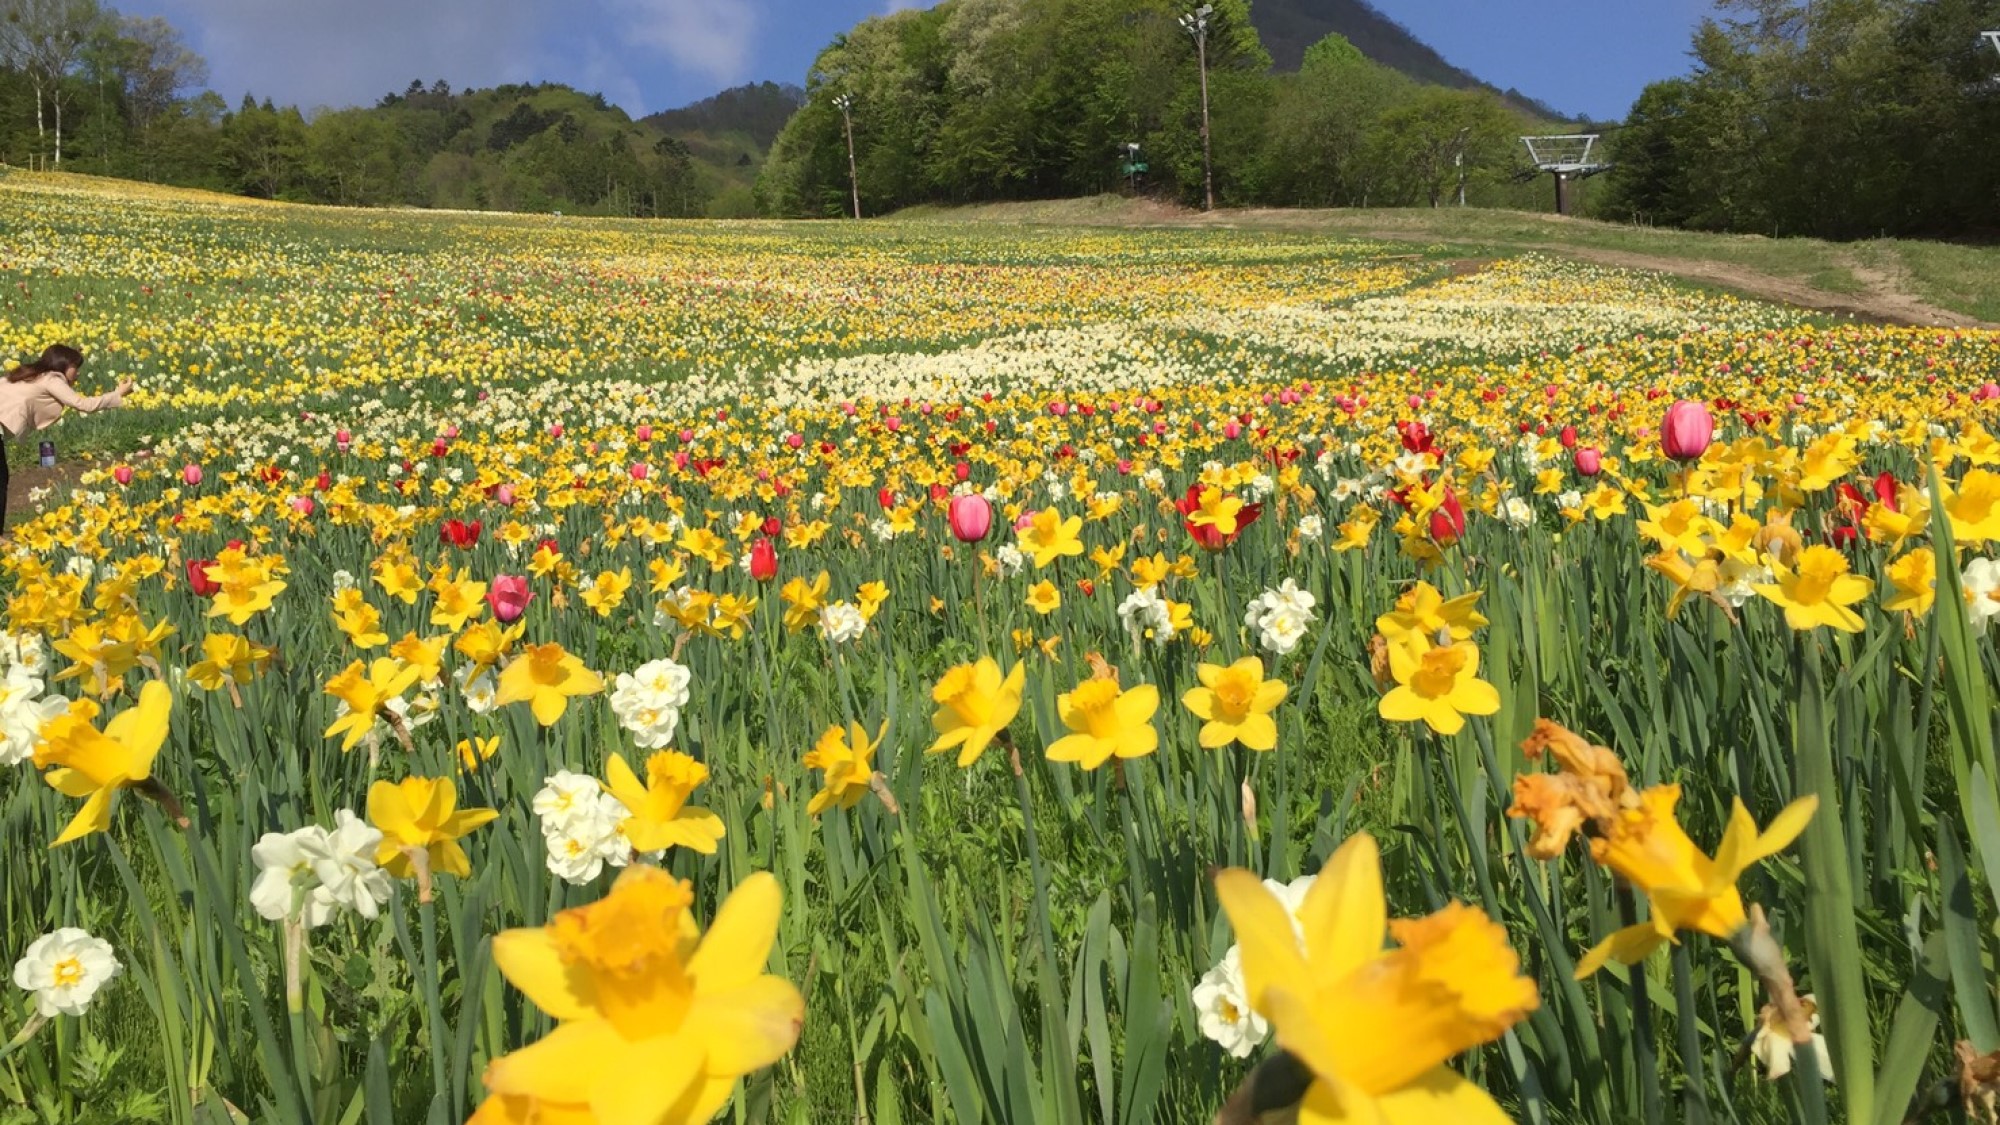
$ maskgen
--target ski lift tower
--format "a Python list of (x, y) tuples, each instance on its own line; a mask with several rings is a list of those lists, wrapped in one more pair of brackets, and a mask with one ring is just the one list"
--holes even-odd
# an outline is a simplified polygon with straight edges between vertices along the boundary
[(1552, 174), (1555, 181), (1557, 214), (1565, 216), (1572, 214), (1570, 183), (1609, 171), (1611, 164), (1592, 161), (1596, 144), (1601, 136), (1597, 134), (1522, 136), (1532, 162), (1538, 171)]

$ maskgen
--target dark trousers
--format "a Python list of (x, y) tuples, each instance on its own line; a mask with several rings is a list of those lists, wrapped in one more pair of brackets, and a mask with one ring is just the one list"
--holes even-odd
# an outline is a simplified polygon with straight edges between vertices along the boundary
[(7, 460), (6, 435), (4, 430), (0, 430), (0, 532), (4, 532), (7, 506), (7, 495), (9, 488), (9, 478)]

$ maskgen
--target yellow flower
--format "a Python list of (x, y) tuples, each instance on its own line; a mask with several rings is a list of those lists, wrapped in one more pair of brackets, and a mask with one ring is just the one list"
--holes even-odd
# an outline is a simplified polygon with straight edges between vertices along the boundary
[(1062, 598), (1059, 590), (1052, 581), (1044, 580), (1028, 588), (1025, 601), (1026, 605), (1044, 617), (1061, 607)]
[(117, 681), (138, 662), (137, 645), (121, 640), (97, 624), (79, 624), (53, 646), (55, 651), (70, 658), (72, 665), (56, 675), (56, 680), (86, 677), (85, 690), (96, 695), (108, 695)]
[(860, 585), (857, 590), (856, 605), (864, 618), (872, 620), (887, 599), (889, 592), (887, 585), (879, 581), (871, 581)]
[(1398, 599), (1394, 610), (1377, 618), (1376, 629), (1392, 642), (1401, 642), (1413, 634), (1433, 643), (1448, 630), (1452, 641), (1468, 640), (1475, 630), (1490, 622), (1474, 608), (1483, 592), (1477, 590), (1446, 601), (1430, 583), (1420, 581)]
[(1690, 498), (1684, 498), (1666, 506), (1645, 505), (1646, 518), (1637, 522), (1638, 530), (1664, 549), (1677, 549), (1697, 558), (1705, 556), (1710, 548), (1707, 537), (1721, 531), (1716, 521), (1702, 513), (1697, 502)]
[(151, 769), (169, 729), (173, 693), (160, 681), (149, 681), (141, 688), (137, 705), (111, 718), (101, 733), (92, 724), (100, 709), (90, 701), (73, 701), (66, 712), (49, 720), (42, 726), (41, 741), (32, 755), (35, 766), (46, 770), (44, 781), (66, 796), (87, 798), (84, 804), (50, 846), (54, 847), (108, 829), (115, 795), (120, 788), (151, 787)]
[(1665, 785), (1643, 790), (1635, 807), (1622, 808), (1608, 823), (1606, 835), (1591, 841), (1593, 858), (1648, 895), (1652, 912), (1648, 922), (1619, 930), (1588, 952), (1576, 969), (1578, 979), (1589, 976), (1611, 959), (1627, 965), (1640, 961), (1679, 930), (1695, 930), (1728, 941), (1747, 921), (1736, 883), (1751, 866), (1788, 846), (1804, 829), (1817, 807), (1817, 798), (1809, 795), (1788, 805), (1761, 834), (1740, 799), (1713, 860), (1694, 845), (1676, 819), (1674, 809), (1680, 795), (1679, 785)]
[(455, 580), (441, 580), (433, 583), (432, 588), (437, 599), (429, 619), (431, 625), (454, 631), (461, 629), (470, 621), (481, 617), (486, 609), (485, 599), (488, 587), (488, 583), (470, 580), (468, 571), (461, 569)]
[(1163, 554), (1156, 554), (1149, 557), (1138, 557), (1133, 560), (1130, 570), (1131, 579), (1137, 588), (1143, 590), (1150, 589), (1160, 584), (1168, 576), (1170, 564)]
[(1961, 545), (1974, 545), (1986, 541), (2000, 539), (2000, 474), (1976, 468), (1966, 472), (1955, 488), (1948, 487), (1942, 506), (1949, 519), (1953, 536)]
[(632, 578), (629, 568), (622, 568), (615, 573), (607, 571), (599, 574), (595, 580), (581, 591), (581, 600), (599, 616), (608, 618), (622, 603), (627, 592), (632, 584)]
[(1089, 553), (1090, 560), (1099, 567), (1099, 579), (1107, 578), (1121, 567), (1126, 545), (1121, 542), (1107, 548), (1101, 547), (1092, 549)]
[(482, 621), (471, 626), (459, 635), (453, 645), (453, 649), (479, 669), (496, 666), (511, 650), (513, 643), (519, 640), (525, 630), (525, 622), (518, 622), (512, 627), (503, 626), (494, 621)]
[(327, 683), (324, 692), (343, 701), (347, 708), (346, 713), (336, 718), (325, 731), (325, 738), (344, 732), (341, 748), (343, 752), (352, 750), (373, 728), (377, 715), (391, 699), (398, 697), (418, 680), (420, 671), (392, 658), (381, 656), (365, 667), (357, 660)]
[(1920, 617), (1930, 612), (1935, 600), (1935, 585), (1937, 570), (1934, 552), (1930, 547), (1914, 549), (1889, 564), (1885, 573), (1894, 592), (1883, 600), (1883, 608), (1889, 612), (1906, 611)]
[(1688, 598), (1693, 595), (1713, 595), (1722, 582), (1720, 567), (1714, 559), (1704, 557), (1698, 562), (1691, 562), (1679, 550), (1668, 550), (1646, 559), (1644, 565), (1665, 577), (1676, 586), (1667, 606), (1667, 615), (1670, 620), (1676, 616)]
[(592, 694), (602, 690), (604, 681), (596, 673), (584, 667), (580, 659), (566, 652), (560, 644), (552, 643), (529, 646), (500, 673), (494, 705), (503, 706), (518, 702), (529, 702), (535, 718), (543, 726), (551, 726), (566, 712), (568, 698)]
[(406, 604), (414, 605), (423, 588), (416, 567), (408, 561), (394, 561), (386, 558), (378, 562), (374, 570), (374, 580), (388, 595), (400, 599)]
[(1492, 715), (1500, 709), (1500, 695), (1492, 685), (1478, 679), (1479, 651), (1470, 641), (1441, 646), (1426, 646), (1420, 641), (1389, 644), (1388, 650), (1391, 674), (1397, 686), (1381, 698), (1377, 711), (1383, 719), (1400, 722), (1423, 721), (1439, 734), (1453, 735), (1464, 727), (1464, 715)]
[(1874, 587), (1872, 580), (1850, 574), (1847, 559), (1836, 549), (1822, 544), (1809, 547), (1798, 553), (1793, 569), (1773, 560), (1774, 584), (1754, 586), (1756, 592), (1785, 609), (1787, 623), (1797, 631), (1824, 625), (1846, 632), (1860, 632), (1864, 626), (1862, 619), (1849, 606), (1866, 599)]
[(418, 683), (429, 684), (438, 680), (442, 673), (442, 663), (448, 635), (441, 635), (431, 638), (421, 638), (411, 631), (390, 647), (390, 655), (418, 672)]
[(1338, 524), (1338, 537), (1331, 545), (1333, 551), (1339, 553), (1366, 548), (1379, 519), (1371, 509), (1361, 507), (1349, 519)]
[(491, 759), (500, 749), (501, 741), (498, 736), (492, 737), (478, 737), (460, 740), (454, 748), (463, 770), (469, 771), (476, 769), (480, 763)]
[(1082, 524), (1081, 517), (1073, 516), (1066, 519), (1051, 506), (1036, 512), (1028, 526), (1017, 532), (1019, 545), (1032, 556), (1037, 569), (1048, 566), (1060, 557), (1081, 555), (1084, 550), (1080, 537)]
[(1524, 976), (1504, 929), (1475, 907), (1454, 903), (1423, 919), (1388, 920), (1374, 838), (1360, 833), (1335, 851), (1308, 891), (1295, 919), (1251, 872), (1230, 868), (1216, 877), (1217, 894), (1237, 936), (1246, 997), (1253, 1009), (1271, 1022), (1277, 1042), (1313, 1075), (1296, 1118), (1303, 1125), (1344, 1123), (1501, 1122), (1508, 1119), (1489, 1095), (1445, 1064), (1455, 1055), (1498, 1039), (1540, 1004), (1534, 980)]
[(427, 854), (429, 872), (468, 877), (471, 871), (468, 857), (456, 840), (499, 816), (497, 810), (483, 808), (458, 810), (456, 785), (450, 777), (429, 778), (414, 776), (395, 783), (379, 779), (368, 789), (367, 820), (383, 833), (375, 861), (395, 877), (409, 877), (415, 872), (406, 849), (421, 849)]
[(804, 999), (787, 980), (764, 973), (777, 932), (781, 892), (769, 873), (752, 874), (725, 900), (704, 939), (691, 913), (692, 886), (653, 866), (633, 866), (623, 872), (608, 895), (597, 903), (560, 912), (547, 927), (505, 931), (493, 940), (493, 959), (510, 983), (559, 1022), (552, 1033), (530, 1046), (491, 1061), (483, 1077), (489, 1094), (468, 1125), (617, 1121), (678, 1125), (708, 1121), (722, 1109), (740, 1077), (776, 1061), (795, 1045), (804, 1015)]
[(1626, 514), (1627, 509), (1625, 493), (1608, 484), (1601, 484), (1584, 498), (1584, 510), (1590, 515), (1601, 521), (1608, 520), (1615, 516)]
[(1194, 527), (1212, 527), (1218, 535), (1225, 538), (1236, 535), (1239, 530), (1239, 516), (1246, 504), (1239, 497), (1227, 495), (1215, 488), (1202, 488), (1198, 494), (1196, 509), (1186, 515), (1186, 523)]
[(1248, 655), (1227, 666), (1204, 663), (1197, 666), (1197, 674), (1202, 686), (1187, 690), (1182, 701), (1189, 711), (1205, 721), (1199, 733), (1199, 745), (1206, 749), (1220, 748), (1235, 740), (1254, 752), (1275, 749), (1278, 729), (1271, 713), (1288, 694), (1288, 686), (1281, 681), (1265, 679), (1260, 659)]
[(671, 561), (657, 558), (648, 563), (648, 572), (651, 592), (656, 594), (665, 592), (679, 582), (685, 572), (685, 568), (677, 560)]
[(380, 613), (368, 603), (360, 588), (351, 587), (334, 593), (333, 602), (333, 616), (336, 625), (356, 648), (364, 650), (388, 643), (386, 633), (382, 631)]
[(1156, 752), (1159, 734), (1151, 721), (1159, 706), (1159, 694), (1156, 686), (1146, 683), (1122, 692), (1116, 678), (1093, 678), (1058, 696), (1058, 715), (1070, 733), (1047, 747), (1046, 756), (1053, 761), (1076, 762), (1087, 770), (1095, 769), (1114, 756), (1121, 759), (1137, 758)]
[(269, 558), (249, 559), (241, 549), (231, 548), (220, 552), (217, 561), (206, 568), (206, 576), (221, 587), (210, 599), (209, 617), (226, 616), (233, 625), (241, 626), (257, 613), (270, 607), (275, 596), (286, 588), (286, 583), (273, 576), (278, 561)]
[(647, 760), (647, 780), (642, 783), (620, 754), (612, 753), (607, 768), (607, 788), (631, 813), (619, 826), (637, 853), (647, 854), (679, 846), (704, 854), (714, 854), (726, 831), (721, 818), (708, 809), (685, 805), (692, 791), (710, 775), (706, 766), (685, 753), (670, 750), (653, 753)]
[(1024, 665), (1017, 664), (1002, 678), (997, 661), (983, 656), (975, 663), (956, 666), (948, 670), (931, 691), (933, 701), (939, 705), (931, 720), (940, 737), (926, 751), (937, 754), (958, 747), (958, 767), (970, 767), (1000, 733), (1006, 729), (1021, 708), (1024, 684)]
[(830, 584), (830, 575), (822, 570), (810, 583), (801, 577), (795, 577), (787, 581), (781, 589), (779, 596), (786, 606), (782, 621), (789, 632), (798, 632), (817, 625), (819, 611), (825, 603)]
[(221, 690), (225, 682), (247, 684), (263, 666), (267, 666), (273, 655), (271, 649), (252, 643), (245, 637), (226, 634), (211, 634), (203, 640), (204, 660), (188, 668), (187, 673), (190, 680), (209, 692)]
[(808, 813), (817, 816), (826, 808), (836, 804), (842, 809), (849, 809), (858, 803), (869, 789), (873, 775), (873, 757), (887, 726), (885, 721), (871, 742), (860, 724), (829, 727), (820, 737), (813, 749), (804, 755), (803, 763), (806, 768), (823, 770), (823, 788), (808, 803)]

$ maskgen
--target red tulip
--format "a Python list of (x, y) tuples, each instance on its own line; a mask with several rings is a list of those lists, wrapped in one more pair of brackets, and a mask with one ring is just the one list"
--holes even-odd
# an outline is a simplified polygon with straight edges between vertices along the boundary
[(1698, 401), (1678, 400), (1667, 409), (1661, 425), (1661, 450), (1671, 459), (1686, 462), (1698, 460), (1709, 446), (1713, 438), (1715, 422), (1707, 407)]
[(1586, 446), (1575, 449), (1574, 464), (1577, 472), (1584, 477), (1593, 477), (1599, 474), (1602, 468), (1600, 452), (1594, 447)]
[(948, 523), (955, 538), (962, 542), (971, 543), (983, 540), (990, 532), (993, 516), (992, 506), (982, 494), (964, 494), (951, 499), (948, 509)]
[(1559, 433), (1559, 442), (1564, 449), (1575, 449), (1579, 440), (1577, 431), (1574, 426), (1564, 426)]
[(1448, 546), (1457, 542), (1464, 534), (1466, 527), (1466, 518), (1461, 504), (1454, 491), (1447, 488), (1442, 503), (1430, 514), (1429, 529), (1432, 540), (1441, 546)]
[(776, 577), (778, 570), (778, 555), (773, 541), (767, 537), (759, 537), (753, 545), (749, 557), (749, 575), (757, 582), (768, 582)]
[(469, 523), (455, 519), (445, 521), (440, 527), (439, 536), (442, 544), (468, 550), (476, 545), (482, 532), (482, 523), (476, 520)]
[(186, 562), (186, 574), (190, 589), (198, 596), (209, 597), (219, 592), (222, 586), (207, 575), (207, 568), (215, 564), (213, 559), (191, 559)]
[(117, 483), (122, 486), (130, 484), (133, 479), (133, 471), (129, 466), (121, 465), (114, 469), (113, 476)]
[(496, 619), (503, 624), (511, 623), (520, 618), (534, 595), (526, 576), (496, 575), (490, 584), (486, 600)]
[[(1233, 543), (1251, 523), (1261, 516), (1262, 507), (1261, 503), (1250, 503), (1240, 508), (1237, 513), (1237, 527), (1235, 532), (1225, 536), (1213, 525), (1197, 525), (1184, 519), (1184, 526), (1199, 547), (1211, 551), (1219, 551)], [(1199, 483), (1190, 486), (1185, 496), (1174, 503), (1175, 508), (1185, 517), (1199, 510), (1202, 487)]]

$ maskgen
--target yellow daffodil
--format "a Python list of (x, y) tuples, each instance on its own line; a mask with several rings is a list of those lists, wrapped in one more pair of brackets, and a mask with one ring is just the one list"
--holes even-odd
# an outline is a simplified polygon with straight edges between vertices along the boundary
[(1216, 877), (1218, 898), (1237, 936), (1245, 994), (1252, 1008), (1270, 1022), (1279, 1045), (1297, 1059), (1313, 1077), (1296, 1114), (1300, 1124), (1441, 1122), (1498, 1123), (1508, 1119), (1490, 1095), (1446, 1065), (1456, 1055), (1498, 1039), (1540, 1005), (1537, 987), (1521, 970), (1504, 928), (1477, 908), (1454, 902), (1427, 918), (1388, 920), (1375, 841), (1363, 833), (1351, 838), (1334, 853), (1307, 891), (1296, 917), (1250, 871), (1228, 869)]
[(498, 817), (496, 809), (457, 809), (457, 787), (451, 778), (413, 776), (396, 783), (378, 779), (367, 791), (367, 820), (383, 833), (375, 861), (395, 877), (408, 878), (415, 872), (407, 849), (425, 852), (429, 871), (465, 878), (471, 874), (470, 859), (457, 841), (466, 834)]
[(500, 672), (495, 700), (496, 707), (527, 701), (537, 722), (546, 727), (555, 723), (565, 712), (570, 698), (593, 694), (603, 690), (603, 681), (598, 674), (584, 667), (580, 659), (570, 654), (557, 642), (529, 646)]
[(92, 725), (100, 711), (91, 701), (74, 701), (66, 712), (46, 721), (32, 759), (48, 785), (67, 796), (86, 798), (85, 803), (50, 846), (54, 847), (109, 828), (115, 794), (122, 788), (155, 789), (151, 769), (169, 729), (173, 695), (164, 683), (150, 680), (141, 688), (137, 705), (111, 718), (101, 732)]
[(1290, 690), (1284, 682), (1265, 678), (1262, 663), (1256, 656), (1246, 656), (1227, 666), (1203, 663), (1196, 667), (1201, 686), (1190, 689), (1182, 697), (1183, 704), (1197, 717), (1205, 720), (1198, 737), (1199, 745), (1208, 750), (1238, 742), (1252, 751), (1269, 751), (1277, 745), (1277, 725), (1271, 713), (1283, 700)]
[(687, 754), (670, 750), (653, 753), (646, 761), (647, 776), (643, 784), (619, 753), (611, 754), (607, 767), (607, 788), (631, 813), (619, 826), (637, 853), (648, 854), (679, 846), (703, 854), (713, 855), (726, 830), (721, 818), (709, 810), (685, 804), (694, 789), (708, 779), (708, 768)]
[(1060, 608), (1062, 601), (1060, 590), (1050, 581), (1044, 580), (1028, 588), (1025, 601), (1026, 605), (1040, 615), (1046, 616)]
[(816, 816), (829, 807), (852, 808), (867, 794), (873, 778), (873, 757), (887, 726), (886, 721), (871, 741), (859, 723), (828, 727), (802, 761), (806, 768), (823, 770), (822, 788), (808, 803), (808, 814)]
[(346, 705), (346, 712), (337, 717), (324, 732), (324, 737), (342, 736), (341, 750), (350, 751), (373, 729), (377, 716), (391, 700), (399, 697), (419, 680), (420, 671), (393, 658), (381, 657), (365, 666), (360, 660), (354, 662), (328, 682), (324, 691)]
[(931, 719), (939, 736), (926, 752), (941, 753), (956, 747), (959, 751), (957, 764), (962, 768), (972, 765), (1018, 714), (1022, 701), (1024, 685), (1024, 665), (1017, 664), (1002, 677), (997, 661), (985, 656), (974, 663), (956, 666), (948, 670), (932, 690), (932, 700), (939, 706)]
[(1929, 613), (1935, 601), (1937, 570), (1935, 555), (1931, 548), (1926, 547), (1913, 550), (1890, 563), (1884, 572), (1891, 591), (1883, 600), (1883, 608), (1890, 612), (1907, 612), (1920, 617)]
[(269, 648), (255, 644), (242, 636), (223, 634), (211, 634), (203, 640), (204, 659), (188, 668), (187, 673), (190, 680), (207, 691), (221, 691), (225, 683), (246, 684), (271, 661), (273, 653)]
[(1464, 715), (1492, 715), (1500, 709), (1500, 695), (1492, 685), (1478, 679), (1479, 651), (1470, 641), (1430, 647), (1417, 638), (1416, 642), (1392, 642), (1388, 647), (1390, 670), (1396, 686), (1383, 696), (1377, 707), (1382, 718), (1397, 722), (1423, 721), (1438, 734), (1451, 735), (1464, 728)]
[(1087, 770), (1094, 770), (1111, 758), (1128, 759), (1154, 754), (1158, 746), (1158, 733), (1152, 721), (1159, 705), (1158, 688), (1147, 683), (1123, 691), (1115, 678), (1087, 678), (1071, 691), (1057, 696), (1058, 715), (1069, 733), (1048, 746), (1045, 754), (1052, 761), (1075, 762)]
[(1080, 538), (1083, 519), (1077, 516), (1065, 517), (1051, 506), (1037, 511), (1028, 525), (1017, 532), (1020, 548), (1031, 556), (1037, 569), (1044, 568), (1062, 557), (1082, 555), (1085, 550)]
[(1795, 568), (1773, 561), (1775, 583), (1754, 586), (1755, 592), (1784, 608), (1787, 623), (1796, 631), (1825, 625), (1846, 632), (1860, 632), (1864, 626), (1863, 620), (1849, 606), (1865, 600), (1873, 589), (1873, 580), (1850, 574), (1847, 558), (1837, 549), (1823, 545), (1815, 545), (1798, 553)]
[(1428, 582), (1419, 581), (1398, 599), (1394, 610), (1377, 617), (1375, 629), (1391, 641), (1402, 641), (1414, 633), (1431, 643), (1447, 631), (1452, 641), (1468, 640), (1475, 630), (1486, 626), (1490, 622), (1475, 609), (1483, 592), (1475, 591), (1447, 600)]
[(468, 1125), (530, 1125), (560, 1122), (700, 1123), (720, 1112), (740, 1077), (775, 1062), (795, 1045), (804, 1019), (804, 1000), (788, 981), (765, 973), (778, 927), (781, 900), (777, 881), (766, 873), (753, 874), (730, 893), (704, 937), (692, 915), (692, 885), (652, 866), (627, 867), (605, 899), (561, 912), (546, 927), (505, 931), (493, 940), (493, 960), (510, 983), (558, 1023), (543, 1040), (489, 1062), (483, 1079), (488, 1095)]

